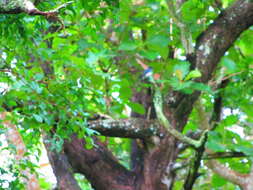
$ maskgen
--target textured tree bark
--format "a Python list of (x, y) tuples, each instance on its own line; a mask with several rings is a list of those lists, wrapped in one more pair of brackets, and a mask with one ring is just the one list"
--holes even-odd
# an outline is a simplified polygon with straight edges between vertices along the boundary
[(155, 120), (149, 120), (141, 118), (138, 118), (134, 117), (136, 118), (122, 119), (117, 120), (111, 119), (100, 120), (92, 121), (88, 122), (88, 128), (98, 131), (101, 135), (115, 137), (133, 138), (145, 139), (149, 138), (153, 136), (163, 136), (165, 133), (165, 129)]
[(64, 144), (64, 150), (67, 156), (69, 161), (75, 172), (84, 174), (91, 184), (93, 188), (103, 190), (109, 189), (112, 190), (130, 190), (134, 189), (134, 183), (135, 177), (133, 172), (129, 171), (121, 165), (119, 164), (117, 159), (112, 155), (110, 151), (108, 151), (105, 145), (100, 142), (95, 138), (94, 139), (95, 145), (92, 149), (88, 150), (84, 148), (85, 146), (85, 141), (82, 139), (78, 139), (76, 135), (72, 135), (71, 141), (66, 141)]
[[(194, 54), (193, 59), (189, 60), (193, 66), (197, 68), (201, 71), (202, 75), (197, 81), (201, 82), (206, 83), (210, 80), (212, 75), (216, 68), (221, 58), (224, 54), (231, 46), (241, 33), (250, 27), (253, 23), (252, 17), (253, 15), (253, 4), (251, 1), (237, 0), (233, 5), (222, 12), (218, 17), (197, 39), (195, 50)], [(169, 112), (172, 113), (174, 120), (177, 121), (177, 127), (179, 130), (182, 129), (185, 124), (192, 109), (194, 103), (199, 96), (200, 92), (196, 92), (190, 95), (183, 95), (179, 93), (175, 93), (173, 104), (169, 104), (168, 107)]]
[(69, 161), (75, 172), (84, 174), (91, 184), (94, 189), (99, 190), (106, 190), (104, 189), (113, 190), (152, 190), (159, 189), (164, 190), (168, 188), (161, 180), (168, 165), (171, 161), (175, 159), (176, 153), (173, 153), (173, 150), (175, 150), (174, 143), (175, 142), (173, 138), (166, 138), (171, 142), (165, 141), (158, 146), (150, 152), (143, 150), (145, 151), (143, 157), (144, 157), (142, 170), (134, 171), (129, 171), (118, 163), (117, 159), (111, 154), (103, 144), (95, 140), (96, 144), (93, 149), (89, 150), (84, 149), (85, 141), (74, 136), (73, 136), (71, 142), (64, 142), (64, 151), (67, 156)]
[(81, 190), (81, 189), (78, 184), (74, 177), (74, 174), (70, 165), (68, 161), (68, 159), (64, 152), (58, 153), (54, 151), (50, 150), (50, 143), (49, 145), (46, 141), (47, 139), (48, 138), (44, 137), (44, 143), (46, 146), (48, 156), (50, 163), (52, 167), (57, 180), (57, 189), (62, 190), (66, 189), (67, 190)]
[[(172, 163), (176, 154), (175, 150), (177, 142), (173, 137), (166, 135), (167, 133), (165, 132), (161, 134), (163, 135), (153, 136), (158, 139), (156, 143), (151, 137), (143, 140), (134, 140), (132, 146), (132, 151), (131, 156), (132, 158), (131, 163), (133, 172), (134, 171), (136, 178), (133, 190), (153, 190), (157, 189), (164, 190), (168, 189), (168, 184), (164, 183), (163, 179), (165, 174), (170, 168), (168, 167), (169, 163)], [(143, 105), (146, 111), (145, 115), (141, 115), (133, 112), (130, 116), (140, 118), (147, 121), (154, 119), (156, 119), (156, 115), (155, 110), (153, 104), (153, 93), (151, 89), (147, 88), (143, 88), (140, 92), (136, 92), (133, 89), (134, 95), (133, 93), (132, 101), (137, 102)], [(174, 178), (171, 176), (167, 176), (167, 178)]]

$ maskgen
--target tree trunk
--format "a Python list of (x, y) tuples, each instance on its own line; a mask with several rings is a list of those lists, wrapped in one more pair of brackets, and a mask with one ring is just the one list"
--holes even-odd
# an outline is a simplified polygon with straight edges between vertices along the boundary
[(48, 157), (54, 173), (56, 177), (57, 181), (57, 189), (62, 190), (81, 190), (75, 178), (74, 179), (74, 174), (72, 170), (73, 170), (68, 161), (68, 159), (64, 152), (57, 153), (57, 152), (50, 149), (50, 145), (47, 140), (49, 139), (48, 137), (44, 136), (43, 141), (44, 139), (44, 144), (47, 150)]

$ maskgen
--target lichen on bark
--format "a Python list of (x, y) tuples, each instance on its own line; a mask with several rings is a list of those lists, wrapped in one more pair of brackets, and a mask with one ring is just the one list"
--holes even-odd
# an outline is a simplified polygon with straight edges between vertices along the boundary
[(28, 12), (34, 9), (36, 9), (33, 3), (34, 3), (34, 1), (26, 0), (3, 0), (1, 1), (0, 2), (0, 13), (13, 13)]

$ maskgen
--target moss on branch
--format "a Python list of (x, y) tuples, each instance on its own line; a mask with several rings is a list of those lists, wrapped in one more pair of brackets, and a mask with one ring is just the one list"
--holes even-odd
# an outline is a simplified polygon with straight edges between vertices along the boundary
[(184, 135), (171, 126), (171, 125), (168, 120), (165, 116), (163, 112), (163, 103), (162, 94), (159, 87), (156, 83), (152, 76), (150, 77), (150, 81), (154, 86), (155, 90), (154, 99), (154, 104), (157, 116), (157, 118), (161, 125), (166, 128), (168, 133), (175, 137), (177, 139), (192, 146), (197, 149), (202, 145), (206, 138), (206, 135), (208, 131), (204, 131), (202, 135), (199, 140), (195, 140)]

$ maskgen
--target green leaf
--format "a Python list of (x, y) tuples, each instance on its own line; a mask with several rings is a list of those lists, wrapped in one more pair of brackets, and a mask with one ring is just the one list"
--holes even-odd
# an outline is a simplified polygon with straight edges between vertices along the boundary
[(252, 157), (253, 155), (253, 151), (252, 147), (241, 146), (239, 145), (235, 147), (235, 151), (242, 152), (247, 155)]
[(238, 121), (238, 116), (236, 115), (231, 115), (227, 116), (223, 121), (222, 119), (222, 125), (227, 126), (231, 126), (237, 123)]
[(7, 103), (8, 106), (13, 107), (11, 106), (16, 106), (18, 104), (16, 102), (12, 100), (8, 100)]
[(179, 80), (183, 80), (183, 78), (187, 75), (189, 71), (190, 65), (188, 62), (181, 62), (180, 64), (176, 64), (173, 69), (174, 72), (176, 76)]
[(138, 103), (130, 102), (129, 101), (128, 105), (133, 111), (138, 113), (141, 114), (145, 114), (145, 108), (143, 107), (144, 106)]
[(149, 50), (150, 51), (144, 51), (140, 53), (140, 55), (152, 61), (156, 59), (159, 55), (159, 53), (158, 52)]
[(221, 64), (226, 68), (226, 72), (229, 73), (233, 73), (237, 71), (237, 67), (234, 61), (230, 59), (227, 57), (226, 57), (222, 59)]
[(248, 55), (250, 58), (253, 53), (253, 39), (251, 37), (253, 34), (253, 32), (250, 30), (248, 30), (244, 32), (242, 36), (240, 36), (239, 45), (240, 49), (244, 55)]
[(85, 39), (81, 39), (77, 42), (79, 49), (80, 50), (84, 50), (93, 46), (91, 43), (90, 43)]
[(212, 178), (212, 185), (215, 187), (220, 187), (224, 186), (227, 182), (228, 181), (216, 174), (214, 174)]
[(203, 83), (192, 82), (191, 84), (191, 88), (195, 90), (197, 90), (207, 92), (211, 94), (213, 94), (213, 92), (210, 86), (207, 85)]
[(100, 57), (99, 54), (93, 53), (94, 52), (90, 52), (89, 51), (88, 56), (86, 60), (89, 64), (93, 64), (97, 62), (98, 61)]
[(221, 152), (226, 151), (226, 147), (223, 145), (215, 141), (211, 140), (209, 140), (206, 145), (208, 149), (209, 149), (216, 152)]
[(196, 70), (190, 71), (190, 73), (186, 76), (184, 80), (186, 81), (192, 79), (196, 78), (201, 77), (201, 73), (197, 68)]
[(56, 134), (55, 134), (52, 136), (54, 137), (47, 140), (50, 145), (51, 152), (52, 151), (56, 151), (57, 153), (61, 152), (64, 141), (62, 137), (60, 135)]
[(93, 148), (94, 144), (94, 142), (92, 138), (90, 137), (86, 137), (85, 140), (85, 148), (88, 149), (88, 150)]
[(35, 80), (38, 81), (42, 80), (44, 78), (44, 74), (42, 73), (38, 73), (34, 75)]
[(168, 46), (169, 42), (170, 41), (168, 36), (158, 35), (154, 35), (150, 37), (147, 42), (149, 45), (160, 46), (158, 47), (164, 48)]
[(129, 82), (127, 80), (123, 80), (121, 83), (121, 87), (119, 93), (120, 93), (120, 97), (125, 100), (129, 100), (127, 99), (131, 98), (132, 94), (132, 90), (131, 90)]
[(190, 81), (184, 82), (178, 81), (177, 83), (175, 79), (174, 82), (171, 83), (173, 88), (175, 88), (173, 89), (178, 91), (183, 90), (188, 90), (186, 89), (193, 91), (190, 89), (192, 82)]
[(39, 94), (41, 94), (43, 90), (43, 88), (39, 86), (39, 84), (33, 81), (30, 83), (30, 85), (32, 89), (33, 90), (34, 90)]
[(41, 117), (41, 116), (37, 114), (33, 114), (34, 119), (38, 122), (41, 123), (43, 122), (43, 117)]
[(99, 135), (99, 132), (98, 132), (94, 130), (89, 128), (85, 128), (85, 132), (87, 133), (87, 136), (98, 135)]
[(120, 22), (123, 23), (127, 21), (128, 21), (130, 13), (131, 13), (131, 4), (132, 4), (131, 0), (125, 0), (121, 2), (120, 5), (120, 12), (119, 17), (120, 15), (119, 19), (120, 17)]
[(138, 46), (134, 41), (129, 41), (121, 43), (118, 49), (120, 50), (127, 51), (131, 51), (135, 50)]
[(188, 1), (182, 5), (181, 9), (182, 15), (184, 20), (189, 23), (193, 23), (199, 18), (203, 16), (204, 16), (205, 12), (205, 5), (203, 4), (205, 1), (194, 0), (190, 0)]

